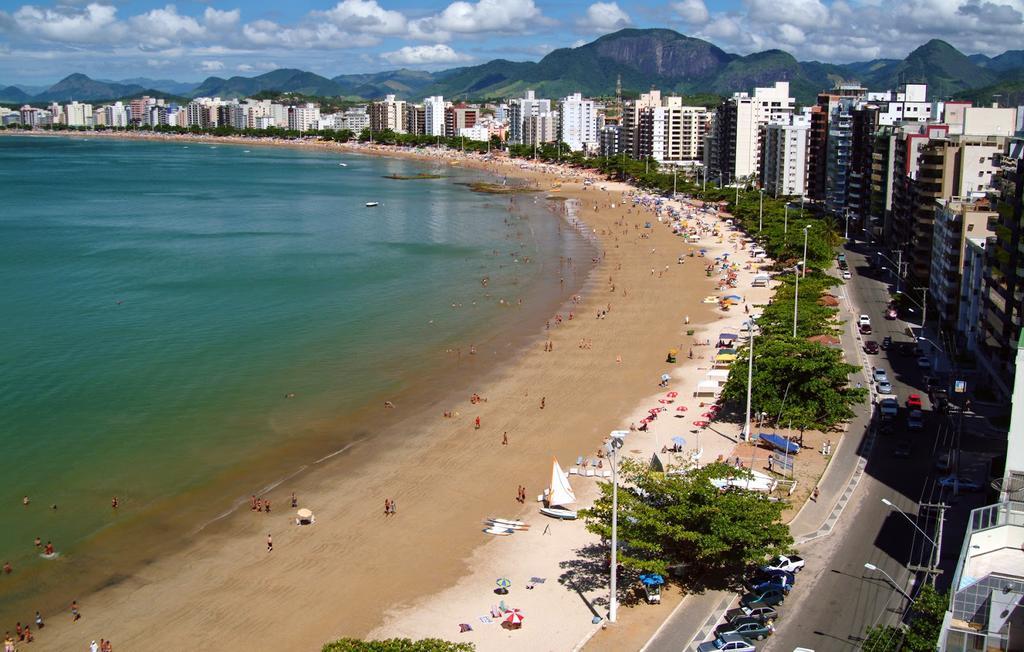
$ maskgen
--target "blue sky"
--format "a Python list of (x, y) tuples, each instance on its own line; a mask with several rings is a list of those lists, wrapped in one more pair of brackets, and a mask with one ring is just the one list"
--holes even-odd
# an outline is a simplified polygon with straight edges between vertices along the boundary
[(279, 67), (298, 67), (328, 76), (406, 67), (436, 69), (479, 63), (495, 58), (535, 61), (554, 48), (576, 46), (623, 27), (665, 27), (708, 40), (728, 51), (745, 54), (777, 46), (800, 58), (840, 62), (902, 56), (930, 38), (943, 38), (968, 53), (996, 54), (1024, 43), (1024, 0), (741, 0), (653, 0), (594, 2), (574, 0), (320, 0), (316, 1), (224, 0), (165, 2), (150, 0), (37, 0), (33, 3), (0, 0), (0, 84), (49, 84), (74, 71), (105, 79), (140, 77), (193, 81), (210, 76), (253, 75)]

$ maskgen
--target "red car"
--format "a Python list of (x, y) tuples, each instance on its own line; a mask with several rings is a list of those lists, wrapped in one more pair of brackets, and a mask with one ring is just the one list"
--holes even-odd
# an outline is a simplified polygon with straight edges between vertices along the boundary
[(906, 401), (906, 408), (913, 410), (922, 410), (922, 400), (920, 394), (910, 394)]
[(879, 351), (879, 344), (875, 341), (871, 340), (867, 340), (864, 344), (864, 349), (865, 353), (870, 354), (877, 354)]

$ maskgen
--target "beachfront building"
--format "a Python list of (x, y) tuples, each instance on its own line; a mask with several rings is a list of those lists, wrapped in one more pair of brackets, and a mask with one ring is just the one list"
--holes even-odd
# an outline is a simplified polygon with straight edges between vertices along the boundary
[(347, 129), (358, 135), (359, 134), (370, 127), (370, 118), (366, 106), (351, 107), (342, 112), (336, 114), (336, 129)]
[(717, 108), (712, 137), (716, 142), (710, 153), (714, 155), (706, 158), (713, 175), (718, 176), (722, 184), (730, 184), (759, 178), (763, 129), (770, 124), (786, 124), (794, 111), (795, 99), (789, 96), (789, 82), (781, 81), (770, 87), (756, 87), (752, 95), (745, 92), (735, 93)]
[(982, 305), (984, 293), (984, 276), (986, 261), (986, 248), (995, 240), (994, 236), (986, 237), (969, 236), (965, 239), (965, 243), (961, 273), (961, 281), (956, 329), (959, 345), (962, 350), (973, 352), (977, 348), (982, 316)]
[(961, 300), (962, 278), (968, 237), (986, 238), (994, 234), (991, 228), (998, 216), (990, 209), (987, 197), (973, 198), (954, 197), (949, 199), (943, 198), (936, 200), (935, 216), (933, 228), (929, 298), (934, 305), (941, 327), (948, 327), (956, 324)]
[(558, 139), (559, 131), (559, 113), (555, 111), (549, 111), (530, 116), (524, 120), (523, 127), (522, 144), (534, 146), (554, 142)]
[(444, 116), (445, 120), (444, 132), (447, 137), (454, 137), (460, 135), (462, 130), (474, 127), (477, 123), (480, 117), (480, 108), (475, 106), (470, 106), (464, 103), (448, 106), (445, 110)]
[(703, 160), (703, 153), (705, 137), (709, 123), (707, 108), (684, 105), (681, 96), (668, 96), (661, 99), (658, 103), (643, 107), (636, 112), (638, 120), (637, 128), (633, 136), (633, 142), (639, 158), (651, 157), (661, 163), (680, 164), (693, 164)]
[(623, 151), (621, 141), (621, 134), (622, 128), (616, 124), (608, 124), (601, 129), (599, 135), (599, 142), (600, 140), (599, 151), (600, 155), (604, 157), (612, 157), (620, 155)]
[(128, 112), (122, 102), (118, 101), (111, 105), (104, 106), (105, 120), (105, 124), (110, 127), (115, 129), (124, 128), (129, 124), (130, 118)]
[(301, 132), (314, 131), (318, 128), (320, 116), (320, 109), (318, 105), (311, 103), (307, 103), (300, 106), (291, 106), (288, 110), (288, 129)]
[(369, 109), (371, 131), (381, 131), (388, 130), (398, 133), (406, 133), (406, 102), (402, 100), (397, 100), (395, 95), (386, 95), (384, 101), (373, 102)]
[(880, 107), (879, 119), (879, 125), (893, 125), (909, 122), (924, 123), (942, 118), (942, 103), (931, 103), (927, 101), (927, 84), (911, 84), (901, 85), (896, 91), (872, 92), (867, 93), (866, 100)]
[(763, 161), (762, 186), (766, 192), (774, 196), (803, 196), (806, 191), (808, 138), (811, 125), (811, 114), (809, 110), (800, 115), (793, 115), (788, 124), (771, 124), (766, 126), (763, 147), (764, 152)]
[(527, 90), (522, 98), (512, 99), (509, 104), (509, 143), (514, 144), (527, 144), (524, 135), (525, 122), (529, 118), (544, 114), (551, 113), (551, 101), (547, 99), (537, 99), (533, 90)]
[(431, 96), (423, 100), (425, 128), (424, 133), (431, 136), (445, 136), (445, 116), (446, 104), (442, 96)]
[(477, 124), (472, 127), (463, 127), (457, 135), (468, 140), (481, 141), (488, 141), (490, 138), (490, 130), (488, 127), (481, 124)]
[(79, 127), (92, 126), (92, 120), (93, 108), (91, 104), (85, 104), (73, 101), (65, 107), (63, 119), (65, 124), (70, 127)]
[(584, 99), (579, 92), (564, 98), (560, 101), (561, 129), (560, 141), (565, 143), (574, 151), (582, 151), (588, 153), (596, 151), (598, 146), (596, 106), (594, 100)]

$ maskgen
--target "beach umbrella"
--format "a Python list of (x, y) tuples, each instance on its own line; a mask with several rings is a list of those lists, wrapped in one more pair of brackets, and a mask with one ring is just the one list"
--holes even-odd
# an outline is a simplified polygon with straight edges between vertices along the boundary
[(672, 391), (673, 392), (669, 392), (665, 395), (669, 398), (675, 398), (678, 396), (678, 392)]
[(672, 399), (659, 399), (659, 403), (666, 404), (670, 404), (674, 402)]
[(504, 577), (496, 579), (496, 584), (502, 591), (506, 592), (511, 585), (510, 579)]
[(710, 424), (709, 423), (708, 421), (701, 420), (697, 420), (693, 422), (693, 425), (700, 427), (706, 427)]
[(715, 413), (708, 411), (703, 413), (702, 414), (701, 416), (709, 418), (713, 418), (715, 415)]
[(503, 622), (509, 623), (515, 626), (521, 625), (525, 617), (519, 609), (509, 609), (503, 616)]
[(686, 445), (685, 439), (683, 437), (679, 436), (676, 436), (672, 437), (671, 441), (681, 447)]
[(738, 295), (729, 295), (723, 298), (725, 299), (738, 301), (742, 301), (742, 297)]
[(649, 409), (649, 411), (650, 414), (656, 414), (661, 411), (657, 408), (653, 408)]
[(687, 411), (688, 408), (685, 406), (678, 406), (677, 408), (676, 406), (676, 411), (680, 412), (684, 412)]
[(659, 574), (646, 574), (640, 574), (640, 579), (643, 584), (647, 586), (659, 586), (664, 584), (664, 578)]

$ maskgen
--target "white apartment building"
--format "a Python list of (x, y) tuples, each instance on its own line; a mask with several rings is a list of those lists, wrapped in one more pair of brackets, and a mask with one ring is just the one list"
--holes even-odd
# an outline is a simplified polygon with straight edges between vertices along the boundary
[(974, 351), (978, 343), (979, 327), (982, 318), (983, 284), (985, 265), (985, 250), (989, 240), (985, 237), (970, 236), (966, 238), (961, 269), (960, 302), (957, 318), (957, 332), (963, 337), (966, 351)]
[(112, 128), (124, 128), (128, 126), (130, 119), (129, 111), (119, 100), (112, 105), (104, 106), (105, 118), (105, 124)]
[(594, 152), (598, 147), (596, 106), (594, 100), (584, 99), (579, 92), (561, 99), (560, 104), (561, 126), (561, 141), (565, 143), (574, 151)]
[(523, 120), (523, 144), (530, 145), (539, 145), (556, 141), (559, 134), (559, 113), (555, 111), (549, 111), (529, 116)]
[(648, 102), (637, 111), (638, 121), (636, 130), (631, 133), (636, 156), (643, 158), (650, 156), (661, 163), (684, 164), (692, 164), (702, 161), (704, 142), (709, 123), (709, 117), (706, 107), (687, 106), (683, 105), (681, 96), (670, 96), (661, 99), (658, 103)]
[(525, 121), (530, 117), (551, 112), (551, 101), (547, 99), (536, 99), (534, 90), (526, 90), (523, 98), (513, 99), (509, 106), (509, 143), (514, 144), (526, 144), (528, 140), (524, 138)]
[(90, 126), (93, 110), (92, 105), (80, 103), (76, 101), (73, 101), (66, 106), (64, 116), (65, 124), (71, 127), (79, 127)]
[(950, 199), (940, 198), (936, 200), (935, 216), (932, 234), (932, 251), (930, 261), (931, 268), (929, 276), (929, 299), (935, 304), (940, 321), (951, 324), (957, 321), (962, 285), (961, 275), (964, 265), (968, 237), (986, 238), (995, 234), (987, 226), (997, 220), (998, 215), (989, 209), (987, 201), (976, 202), (969, 198), (954, 197)]
[(56, 102), (52, 102), (47, 108), (51, 115), (53, 124), (66, 124), (66, 115), (63, 106)]
[(880, 110), (878, 120), (879, 125), (894, 125), (901, 122), (927, 122), (933, 119), (938, 120), (942, 118), (942, 103), (931, 103), (927, 101), (927, 84), (905, 84), (895, 91), (873, 92), (867, 93), (867, 102), (878, 105)]
[[(402, 100), (396, 100), (396, 95), (386, 95), (383, 101), (375, 102), (370, 105), (370, 127), (372, 131), (390, 130), (396, 133), (406, 133), (406, 102)], [(443, 110), (442, 112), (442, 130), (443, 128)]]
[(468, 140), (481, 141), (488, 141), (490, 137), (490, 130), (487, 126), (478, 123), (472, 127), (467, 127), (461, 128), (458, 135)]
[(98, 107), (93, 110), (92, 119), (92, 126), (106, 126), (106, 116), (105, 107)]
[(719, 107), (715, 123), (717, 143), (714, 148), (717, 160), (710, 161), (713, 169), (719, 173), (723, 183), (733, 183), (740, 179), (760, 178), (762, 130), (769, 124), (788, 124), (794, 110), (795, 100), (789, 96), (789, 82), (781, 81), (770, 87), (757, 87), (752, 95), (744, 92), (736, 93)]
[(307, 103), (300, 106), (292, 106), (288, 108), (288, 129), (301, 132), (312, 131), (317, 129), (320, 118), (320, 109), (318, 105), (311, 103)]
[(424, 99), (423, 103), (425, 119), (425, 134), (433, 136), (445, 136), (445, 112), (446, 104), (442, 96), (432, 96)]
[(806, 112), (800, 115), (793, 115), (788, 124), (770, 124), (765, 127), (763, 147), (764, 153), (763, 188), (774, 196), (806, 195), (807, 158), (808, 140), (811, 124), (810, 112)]
[(945, 107), (945, 116), (943, 122), (949, 126), (949, 135), (982, 136), (1013, 136), (1016, 131), (1016, 110), (1012, 108), (982, 107), (972, 107), (970, 103), (958, 102), (946, 102)]
[(231, 127), (239, 130), (249, 128), (250, 122), (249, 114), (253, 107), (249, 103), (243, 104), (235, 103), (230, 105), (229, 110), (229, 122)]
[(341, 113), (337, 114), (336, 129), (349, 129), (357, 135), (370, 127), (370, 117), (365, 106), (350, 108)]

